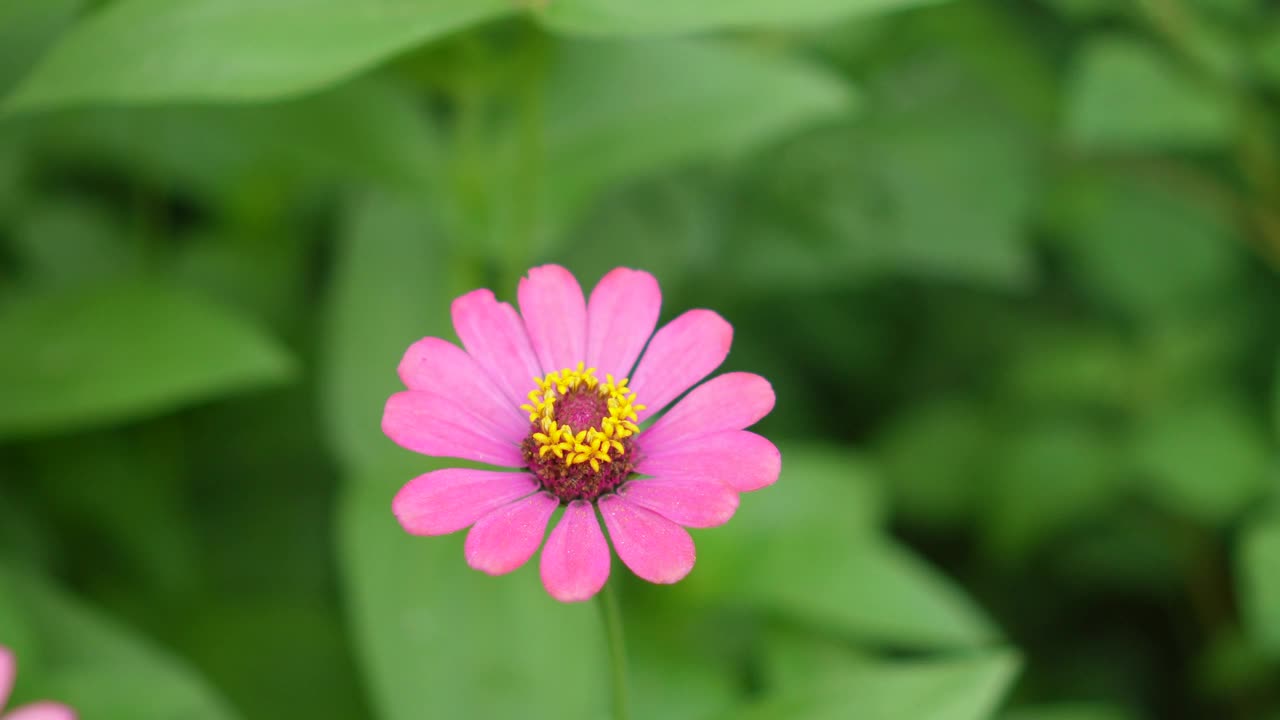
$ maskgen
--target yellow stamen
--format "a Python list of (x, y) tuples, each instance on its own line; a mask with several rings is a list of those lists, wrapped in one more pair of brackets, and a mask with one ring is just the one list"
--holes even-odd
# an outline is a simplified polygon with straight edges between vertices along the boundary
[[(603, 381), (594, 376), (595, 368), (587, 368), (580, 361), (575, 368), (564, 368), (533, 380), (538, 386), (527, 395), (531, 403), (519, 406), (543, 432), (535, 432), (531, 438), (537, 443), (539, 458), (550, 453), (563, 460), (567, 466), (588, 462), (597, 473), (601, 463), (609, 463), (626, 449), (621, 441), (638, 433), (638, 414), (645, 406), (635, 404), (637, 396), (628, 386), (629, 378), (616, 379), (608, 373)], [(569, 392), (580, 389), (597, 392), (606, 402), (608, 415), (600, 420), (599, 427), (574, 432), (570, 426), (559, 424), (555, 417), (556, 402)]]

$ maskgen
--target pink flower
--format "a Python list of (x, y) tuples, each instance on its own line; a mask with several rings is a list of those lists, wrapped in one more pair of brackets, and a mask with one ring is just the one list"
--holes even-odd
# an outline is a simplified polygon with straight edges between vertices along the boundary
[(419, 535), (448, 534), (471, 526), (464, 549), (469, 566), (492, 575), (511, 572), (526, 563), (541, 546), (553, 511), (562, 506), (565, 512), (546, 540), (539, 565), (543, 582), (550, 595), (564, 602), (588, 600), (602, 588), (610, 572), (610, 551), (596, 514), (602, 518), (616, 553), (635, 574), (653, 583), (674, 583), (688, 575), (695, 561), (694, 543), (684, 527), (705, 528), (725, 524), (738, 507), (738, 494), (771, 485), (780, 471), (780, 453), (767, 439), (745, 430), (773, 409), (772, 385), (758, 375), (737, 372), (721, 375), (693, 389), (667, 411), (666, 407), (716, 369), (728, 355), (733, 328), (715, 312), (690, 309), (654, 333), (662, 300), (657, 281), (648, 273), (618, 267), (603, 278), (586, 301), (575, 277), (561, 266), (549, 265), (531, 269), (518, 287), (519, 313), (483, 288), (457, 298), (452, 305), (453, 324), (465, 350), (438, 338), (424, 338), (409, 347), (397, 371), (408, 389), (390, 397), (381, 427), (396, 444), (423, 454), (476, 461), (509, 470), (446, 469), (428, 473), (407, 483), (393, 501), (393, 511), (406, 531)]
[[(76, 715), (70, 708), (59, 703), (42, 701), (23, 706), (0, 716), (0, 720), (75, 720)], [(6, 705), (15, 682), (17, 669), (16, 659), (12, 651), (0, 645), (0, 712)]]

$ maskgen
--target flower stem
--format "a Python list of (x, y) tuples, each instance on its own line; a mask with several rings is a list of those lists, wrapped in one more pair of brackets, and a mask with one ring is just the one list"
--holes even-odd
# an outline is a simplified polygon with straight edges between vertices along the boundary
[(626, 652), (621, 614), (614, 582), (608, 581), (598, 596), (600, 603), (610, 657), (612, 688), (613, 714), (614, 720), (629, 720)]

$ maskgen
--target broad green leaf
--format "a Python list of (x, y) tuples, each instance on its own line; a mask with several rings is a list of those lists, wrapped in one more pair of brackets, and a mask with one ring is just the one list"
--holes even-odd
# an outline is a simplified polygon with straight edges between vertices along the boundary
[(199, 193), (234, 209), (260, 213), (262, 204), (287, 201), (290, 193), (301, 194), (310, 179), (346, 182), (370, 180), (384, 186), (421, 188), (430, 182), (432, 169), (438, 162), (433, 128), (415, 106), (412, 97), (391, 85), (362, 79), (304, 98), (247, 106), (202, 106), (98, 108), (42, 116), (31, 141), (43, 154), (67, 162), (87, 162), (130, 168), (133, 173), (156, 185)]
[[(817, 283), (837, 286), (887, 273), (1017, 288), (1029, 283), (1033, 270), (1027, 240), (1027, 226), (1039, 179), (1034, 149), (1019, 121), (999, 111), (979, 82), (945, 66), (931, 64), (912, 72), (905, 71), (872, 90), (865, 119), (812, 132), (768, 155), (755, 168), (747, 197), (733, 200), (737, 206), (730, 229), (736, 250), (730, 259), (743, 283), (811, 288)], [(913, 95), (896, 92), (899, 85), (948, 89)]]
[(618, 582), (620, 588), (640, 592), (622, 593), (621, 609), (623, 617), (633, 717), (669, 720), (704, 720), (737, 703), (743, 693), (739, 654), (746, 642), (726, 639), (738, 626), (718, 608), (697, 611), (670, 600), (671, 587), (651, 585), (627, 576), (630, 572), (615, 558), (610, 582)]
[(1224, 524), (1245, 510), (1266, 491), (1269, 452), (1264, 434), (1243, 406), (1224, 400), (1198, 400), (1163, 409), (1144, 421), (1135, 434), (1133, 451), (1135, 468), (1140, 475), (1146, 491), (1152, 498), (1172, 511), (1206, 523)]
[(666, 33), (684, 33), (724, 27), (783, 24), (788, 25), (824, 23), (855, 14), (867, 14), (935, 3), (942, 0), (792, 0), (788, 3), (768, 0), (704, 0), (700, 2), (683, 2), (679, 0), (656, 0), (640, 3), (623, 0), (557, 0), (544, 4), (539, 17), (553, 29), (565, 32), (608, 35)]
[(20, 663), (16, 702), (39, 698), (49, 698), (65, 702), (80, 711), (83, 717), (99, 720), (232, 720), (238, 716), (204, 680), (180, 661), (34, 576), (0, 568), (0, 597), (13, 600), (16, 614), (0, 612), (0, 623), (21, 622), (20, 628), (0, 624), (0, 638), (19, 637), (12, 644)]
[(1066, 260), (1082, 282), (1094, 295), (1129, 313), (1142, 317), (1169, 316), (1199, 305), (1236, 282), (1243, 265), (1237, 246), (1243, 242), (1227, 218), (1220, 216), (1211, 205), (1194, 196), (1185, 196), (1171, 187), (1137, 177), (1113, 174), (1075, 177), (1063, 187), (1054, 211), (1063, 233), (1059, 241), (1066, 254)]
[(1081, 52), (1069, 89), (1067, 132), (1073, 142), (1092, 149), (1111, 150), (1173, 148), (1180, 149), (1200, 149), (1221, 146), (1229, 140), (1233, 123), (1229, 105), (1154, 47), (1120, 37), (1105, 37), (1091, 41)]
[(47, 201), (27, 204), (15, 223), (11, 250), (18, 260), (24, 282), (45, 289), (57, 287), (72, 288), (76, 285), (120, 278), (139, 273), (143, 265), (137, 245), (124, 241), (125, 234), (119, 223), (101, 203), (71, 200)]
[(83, 4), (82, 0), (0, 0), (0, 97), (10, 89), (65, 26), (69, 25)]
[(241, 318), (203, 299), (157, 285), (138, 282), (16, 298), (0, 309), (0, 345), (22, 351), (0, 353), (0, 437), (64, 430), (159, 413), (224, 394), (285, 381), (293, 371), (292, 359), (278, 343)]
[(833, 720), (851, 718), (862, 720), (987, 720), (995, 710), (1011, 684), (1020, 664), (1014, 654), (1002, 651), (974, 655), (960, 659), (850, 664), (843, 678), (824, 687), (770, 698), (724, 716), (738, 720), (790, 720), (798, 717), (807, 720)]
[(382, 407), (389, 396), (403, 387), (395, 369), (408, 346), (424, 336), (452, 338), (449, 316), (454, 287), (468, 285), (468, 274), (451, 268), (449, 247), (442, 238), (436, 218), (420, 203), (387, 195), (371, 194), (352, 200), (347, 207), (337, 251), (336, 274), (328, 299), (326, 344), (323, 361), (322, 382), (329, 438), (347, 467), (364, 467), (395, 447), (381, 432)]
[(401, 530), (389, 508), (399, 484), (442, 464), (420, 458), (374, 465), (350, 478), (340, 509), (340, 551), (354, 633), (380, 720), (420, 720), (425, 712), (433, 717), (593, 719), (605, 716), (607, 704), (607, 662), (596, 604), (562, 604), (551, 598), (540, 584), (536, 559), (511, 575), (494, 578), (468, 568), (463, 556), (463, 532), (447, 537), (414, 537)]
[(242, 102), (298, 95), (347, 79), (402, 51), (477, 22), (501, 15), (515, 6), (506, 0), (474, 0), (464, 3), (441, 0), (122, 0), (99, 9), (64, 35), (6, 101), (3, 107), (11, 112), (96, 103), (127, 104), (191, 101)]
[(776, 485), (746, 497), (729, 525), (698, 534), (698, 566), (684, 582), (689, 601), (702, 603), (713, 600), (768, 609), (870, 641), (912, 648), (969, 647), (988, 644), (997, 636), (990, 624), (959, 590), (902, 547), (882, 537), (876, 530), (883, 512), (878, 490), (864, 463), (844, 453), (783, 445), (783, 475)]
[(1238, 592), (1241, 599), (1247, 627), (1256, 645), (1274, 657), (1280, 657), (1280, 518), (1273, 514), (1249, 525), (1244, 531), (1237, 553)]
[(651, 40), (647, 41), (575, 42), (563, 47), (547, 83), (545, 143), (551, 217), (572, 219), (593, 194), (606, 186), (672, 166), (699, 159), (728, 157), (777, 139), (824, 118), (850, 111), (850, 91), (841, 81), (811, 65), (784, 55), (758, 52), (728, 44), (688, 40)]

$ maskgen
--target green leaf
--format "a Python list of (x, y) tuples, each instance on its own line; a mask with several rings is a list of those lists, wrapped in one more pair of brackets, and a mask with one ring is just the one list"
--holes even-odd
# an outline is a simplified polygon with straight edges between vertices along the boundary
[(102, 204), (73, 199), (38, 199), (25, 205), (14, 225), (11, 251), (19, 261), (24, 280), (43, 289), (55, 287), (71, 288), (79, 284), (122, 278), (136, 273), (143, 267), (138, 245), (123, 242), (124, 232), (119, 223)]
[(69, 25), (83, 4), (82, 0), (0, 0), (0, 96), (8, 91), (65, 26)]
[(1233, 402), (1211, 399), (1186, 402), (1157, 413), (1142, 424), (1134, 436), (1134, 468), (1141, 474), (1146, 492), (1157, 501), (1172, 511), (1206, 523), (1224, 524), (1244, 511), (1266, 491), (1269, 452), (1264, 434), (1244, 408)]
[(621, 609), (623, 617), (633, 718), (661, 718), (665, 720), (704, 720), (739, 702), (742, 693), (739, 660), (734, 653), (744, 643), (726, 639), (740, 627), (724, 617), (717, 608), (699, 612), (669, 600), (670, 587), (652, 585), (625, 577), (630, 572), (615, 558), (610, 582), (617, 582), (621, 588), (640, 592), (622, 593)]
[[(40, 697), (63, 701), (94, 720), (232, 720), (238, 716), (205, 681), (181, 662), (37, 578), (0, 568), (0, 596), (13, 603), (14, 613), (0, 612), (0, 638), (18, 637), (12, 644), (20, 663), (16, 704)], [(7, 624), (16, 621), (22, 624), (17, 628)]]
[(1238, 246), (1244, 242), (1228, 219), (1217, 213), (1210, 200), (1135, 176), (1110, 174), (1081, 176), (1071, 180), (1062, 188), (1054, 214), (1064, 233), (1059, 240), (1069, 266), (1093, 294), (1124, 311), (1143, 318), (1172, 315), (1199, 305), (1237, 282), (1242, 266)]
[(683, 2), (679, 0), (656, 0), (640, 3), (623, 0), (555, 0), (544, 5), (539, 17), (553, 29), (565, 32), (592, 34), (610, 34), (683, 33), (725, 27), (783, 24), (817, 24), (856, 14), (867, 14), (933, 3), (940, 0), (794, 0), (784, 3), (767, 0), (704, 0), (700, 2)]
[(462, 3), (445, 0), (124, 0), (105, 6), (78, 24), (47, 54), (2, 106), (12, 112), (91, 103), (129, 104), (186, 101), (244, 102), (298, 95), (352, 77), (401, 52), (445, 34), (501, 14), (514, 7), (508, 0), (478, 0)]
[(846, 453), (783, 445), (783, 475), (775, 486), (743, 498), (743, 504), (730, 524), (698, 535), (698, 567), (680, 586), (691, 602), (721, 601), (770, 609), (873, 642), (916, 648), (970, 647), (987, 644), (997, 637), (989, 623), (961, 592), (904, 548), (882, 537), (877, 530), (884, 507), (865, 464)]
[(347, 467), (366, 467), (395, 447), (381, 432), (381, 415), (386, 398), (403, 388), (395, 369), (408, 346), (424, 336), (452, 337), (449, 315), (454, 286), (469, 283), (466, 273), (450, 271), (448, 245), (442, 241), (436, 220), (421, 203), (385, 194), (367, 194), (350, 202), (340, 236), (335, 267), (340, 269), (330, 291), (322, 382), (330, 441)]
[[(942, 63), (896, 74), (872, 92), (865, 119), (812, 132), (763, 159), (753, 174), (750, 195), (735, 201), (733, 261), (736, 281), (768, 286), (784, 285), (808, 289), (817, 284), (848, 286), (851, 280), (893, 273), (1017, 288), (1029, 284), (1033, 270), (1026, 232), (1039, 179), (1033, 146), (1019, 121), (1002, 112), (982, 84)], [(948, 88), (917, 95), (899, 92), (900, 87)]]
[(1067, 132), (1071, 140), (1085, 147), (1102, 150), (1151, 149), (1165, 148), (1188, 149), (1215, 148), (1230, 140), (1234, 121), (1227, 103), (1149, 45), (1119, 37), (1105, 37), (1091, 41), (1080, 53), (1069, 89)]
[(811, 65), (783, 55), (761, 53), (723, 43), (687, 40), (610, 42), (572, 42), (563, 49), (548, 81), (546, 146), (551, 216), (571, 219), (594, 193), (608, 185), (697, 159), (729, 157), (782, 137), (822, 118), (850, 111), (852, 104), (850, 91), (841, 81)]
[(63, 431), (159, 413), (213, 397), (287, 380), (292, 372), (292, 359), (279, 344), (243, 319), (199, 298), (152, 284), (139, 282), (17, 298), (0, 310), (0, 345), (23, 350), (0, 355), (0, 436)]
[(369, 180), (384, 186), (421, 188), (427, 184), (438, 161), (433, 130), (408, 95), (389, 84), (363, 79), (299, 99), (246, 106), (204, 106), (97, 108), (42, 116), (31, 142), (43, 152), (64, 161), (126, 167), (153, 184), (211, 195), (234, 209), (241, 203), (256, 211), (285, 192), (298, 193), (311, 178), (345, 182)]
[(1251, 524), (1244, 530), (1237, 553), (1238, 592), (1241, 599), (1247, 628), (1257, 646), (1272, 656), (1280, 658), (1280, 518), (1273, 514)]
[(955, 660), (866, 663), (851, 664), (840, 680), (825, 687), (772, 698), (724, 716), (738, 720), (763, 720), (803, 718), (810, 720), (857, 718), (861, 720), (984, 720), (991, 716), (1012, 682), (1019, 664), (1016, 656), (1008, 652), (993, 652)]
[(988, 549), (1005, 561), (1026, 560), (1044, 540), (1101, 515), (1122, 497), (1127, 488), (1122, 479), (1120, 446), (1110, 434), (1087, 422), (1056, 420), (1037, 423), (1004, 433), (1000, 456), (991, 470), (992, 480), (988, 496), (983, 499), (979, 528)]
[(985, 476), (984, 462), (996, 435), (987, 411), (980, 405), (957, 398), (945, 398), (907, 409), (905, 414), (888, 425), (879, 447), (883, 471), (893, 494), (895, 510), (913, 521), (932, 526), (955, 526), (970, 519), (980, 498)]
[(415, 537), (404, 532), (391, 514), (390, 504), (399, 484), (442, 463), (421, 458), (377, 464), (351, 478), (341, 505), (340, 545), (351, 618), (380, 720), (420, 720), (427, 707), (430, 715), (442, 717), (582, 719), (604, 717), (607, 697), (607, 664), (597, 608), (591, 604), (562, 604), (552, 599), (541, 586), (536, 561), (507, 576), (491, 577), (467, 567), (463, 553), (463, 532), (447, 537)]

